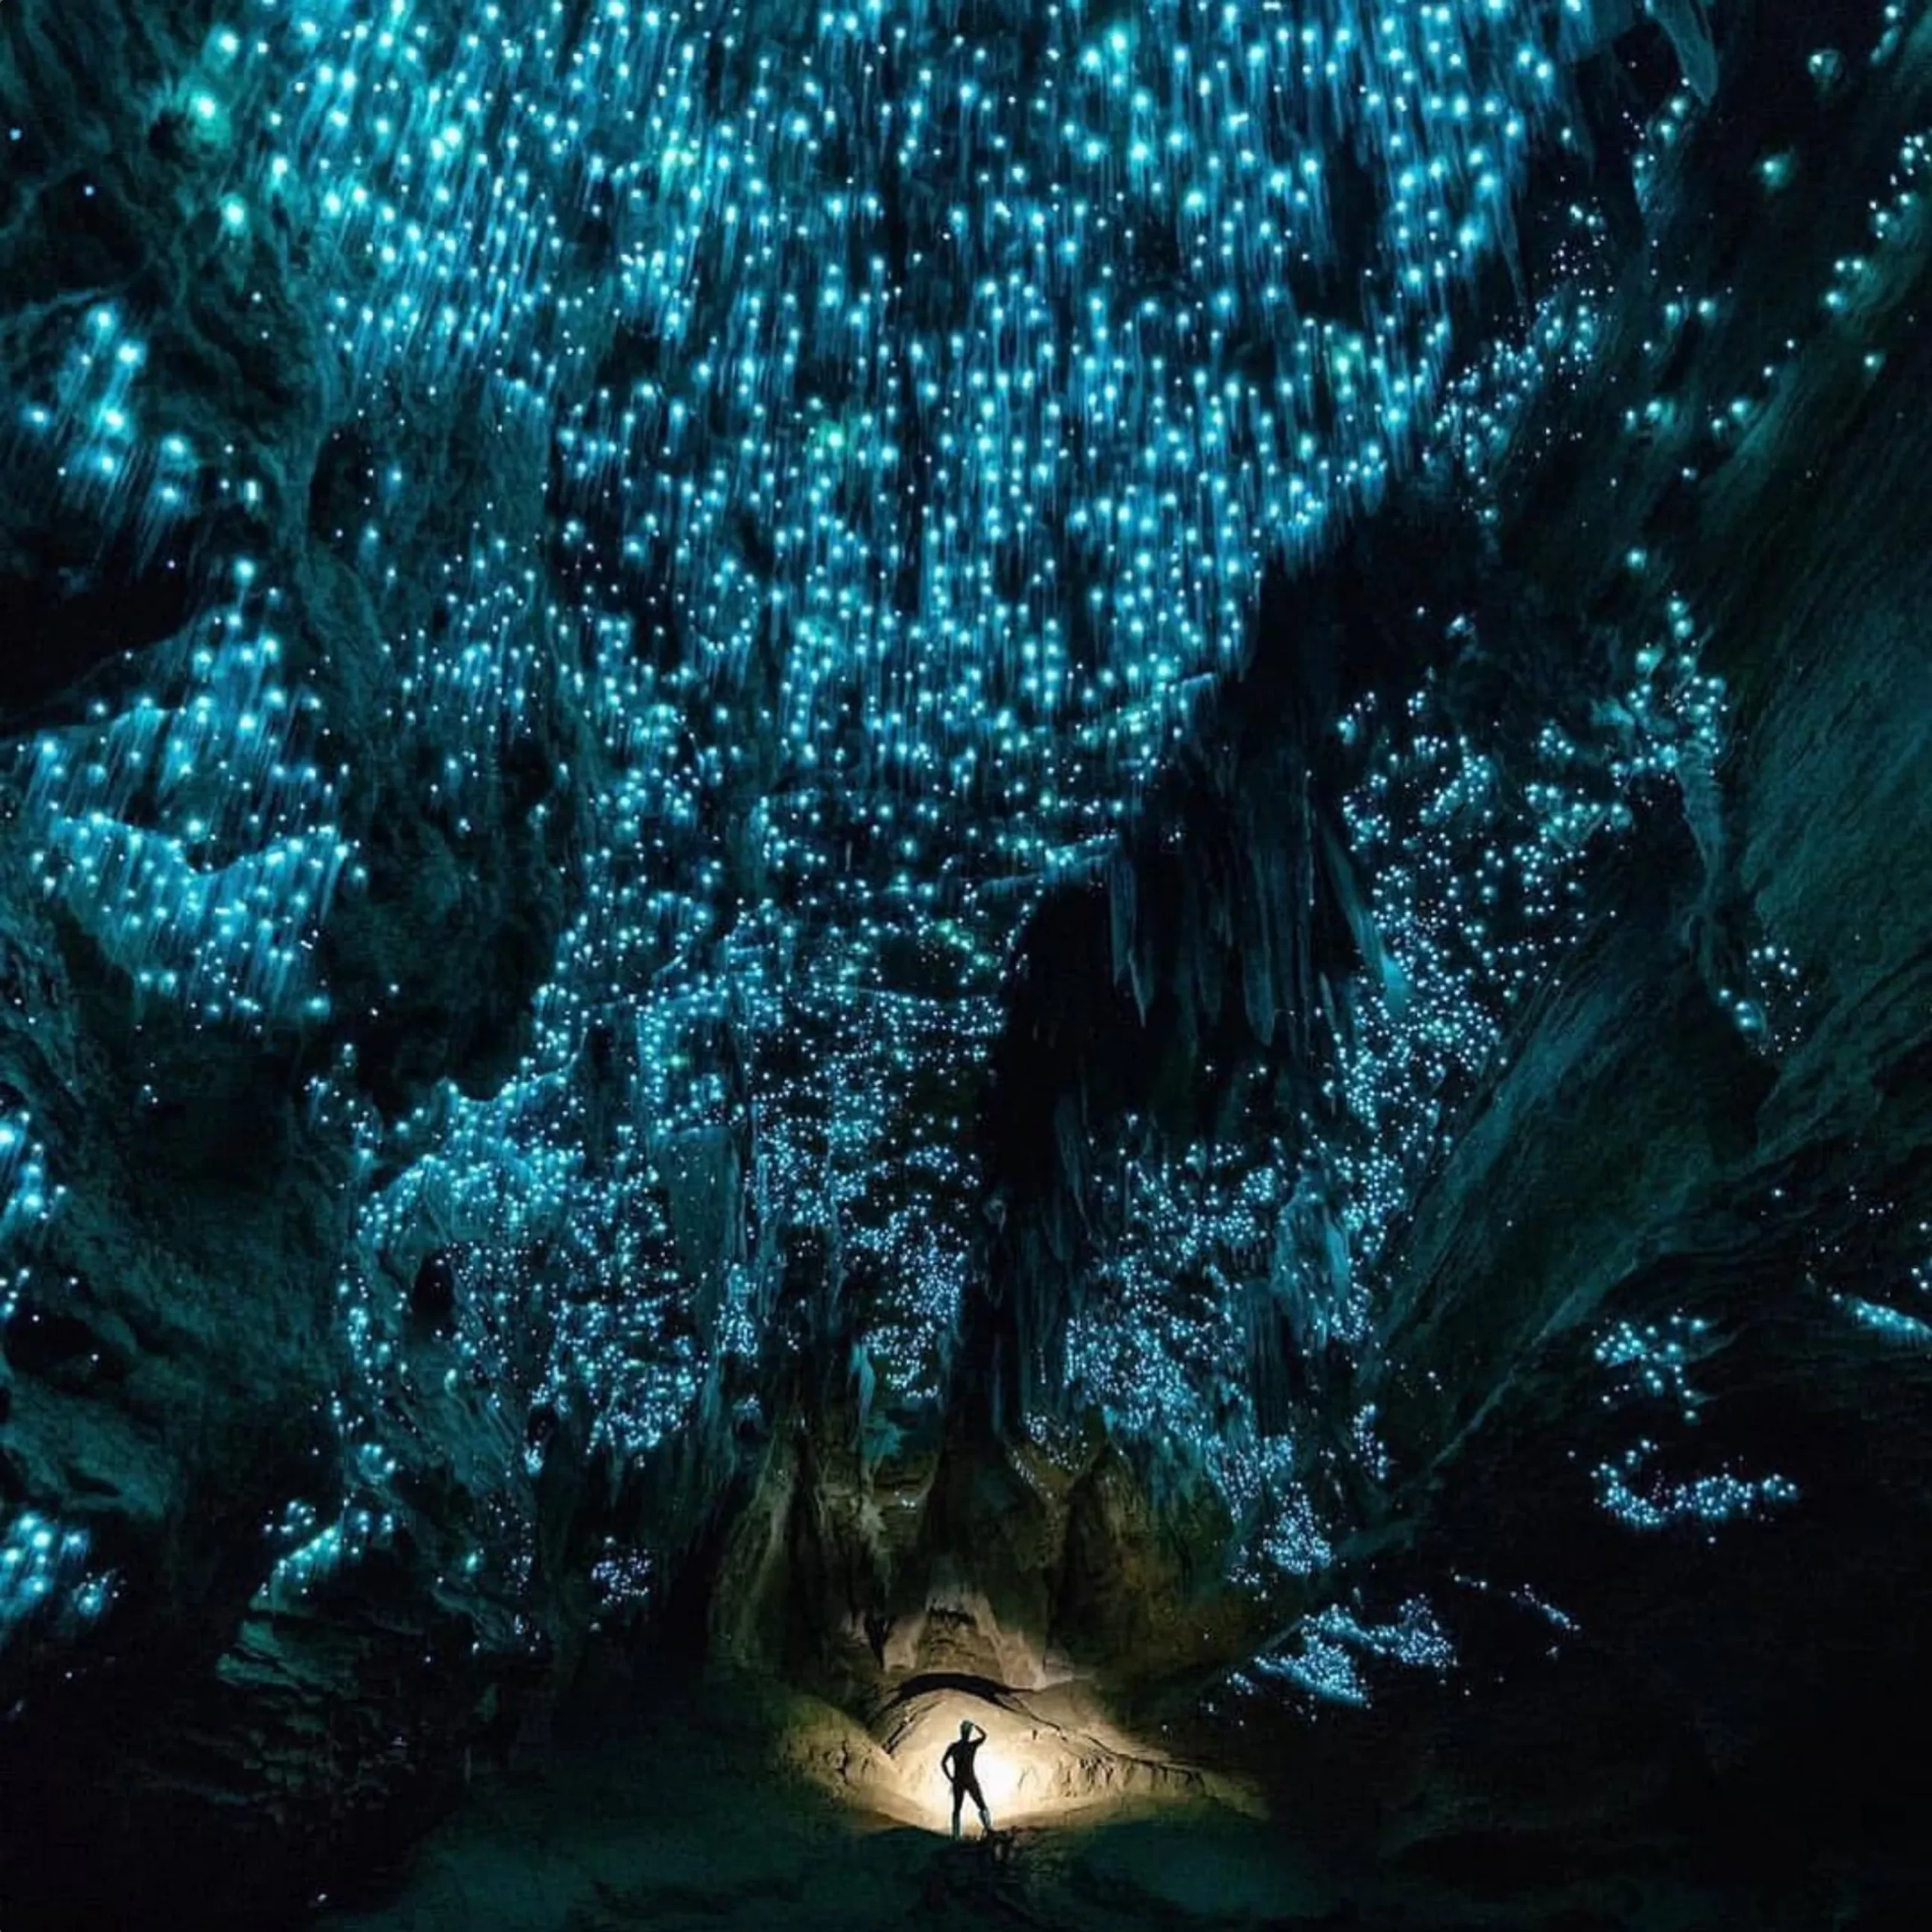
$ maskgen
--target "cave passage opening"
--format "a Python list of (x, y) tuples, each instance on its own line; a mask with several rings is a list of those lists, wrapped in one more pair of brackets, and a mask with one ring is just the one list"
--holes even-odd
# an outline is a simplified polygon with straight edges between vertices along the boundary
[(948, 1833), (952, 1820), (952, 1789), (942, 1761), (964, 1720), (986, 1733), (974, 1767), (996, 1832), (1043, 1828), (1080, 1819), (1090, 1825), (1106, 1813), (1180, 1803), (1218, 1802), (1255, 1816), (1263, 1810), (1257, 1794), (1128, 1733), (1109, 1716), (1091, 1687), (1068, 1678), (1031, 1690), (961, 1672), (915, 1675), (897, 1687), (869, 1726), (894, 1771), (892, 1781), (849, 1787), (854, 1802)]

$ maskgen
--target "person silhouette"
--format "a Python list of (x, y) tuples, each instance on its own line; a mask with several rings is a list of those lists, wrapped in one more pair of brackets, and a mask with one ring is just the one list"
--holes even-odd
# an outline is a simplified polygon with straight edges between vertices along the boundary
[(955, 1841), (960, 1837), (961, 1809), (965, 1799), (970, 1795), (977, 1809), (984, 1834), (991, 1835), (992, 1828), (989, 1814), (977, 1780), (975, 1762), (978, 1749), (986, 1740), (986, 1733), (968, 1719), (961, 1722), (959, 1739), (950, 1744), (941, 1759), (940, 1767), (951, 1781), (952, 1792), (952, 1834)]

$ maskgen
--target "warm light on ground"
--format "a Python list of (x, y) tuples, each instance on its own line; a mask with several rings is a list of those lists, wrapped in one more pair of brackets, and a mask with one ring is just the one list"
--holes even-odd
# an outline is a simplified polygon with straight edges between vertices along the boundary
[[(909, 1795), (934, 1826), (950, 1830), (952, 1790), (941, 1762), (946, 1750), (959, 1736), (961, 1723), (969, 1719), (988, 1734), (976, 1759), (979, 1782), (996, 1829), (1063, 1812), (1081, 1801), (1067, 1790), (1066, 1740), (1049, 1730), (1043, 1743), (1040, 1729), (983, 1699), (953, 1693), (937, 1697), (889, 1749)], [(977, 1814), (969, 1798), (962, 1809), (962, 1832), (978, 1830)]]
[[(959, 1680), (921, 1687), (915, 1679), (874, 1727), (892, 1769), (892, 1792), (876, 1791), (872, 1801), (933, 1829), (950, 1831), (952, 1793), (941, 1761), (967, 1720), (987, 1733), (976, 1761), (978, 1777), (995, 1830), (1040, 1823), (1100, 1807), (1132, 1801), (1218, 1799), (1247, 1808), (1242, 1796), (1210, 1775), (1126, 1736), (1107, 1721), (1075, 1686), (1024, 1694), (989, 1684), (983, 1689), (958, 1687)], [(980, 1828), (970, 1798), (962, 1808), (961, 1835), (977, 1835)]]

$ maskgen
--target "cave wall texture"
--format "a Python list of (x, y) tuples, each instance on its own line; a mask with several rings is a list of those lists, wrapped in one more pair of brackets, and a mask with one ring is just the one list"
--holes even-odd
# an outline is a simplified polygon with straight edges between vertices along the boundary
[(1932, 1720), (1919, 1635), (1932, 1609), (1932, 790), (1927, 790), (1932, 21), (1917, 0), (1460, 6), (914, 9), (904, 36), (768, 5), (17, 0), (0, 37), (0, 1902), (134, 1924), (143, 1894), (194, 1885), (211, 1922), (250, 1924), (388, 1869), (484, 1761), (529, 1745), (591, 1641), (728, 1657), (859, 1703), (893, 1672), (966, 1670), (1022, 1684), (1078, 1670), (1421, 1872), (1630, 1862), (1909, 1863), (1923, 1785), (1884, 1750)]

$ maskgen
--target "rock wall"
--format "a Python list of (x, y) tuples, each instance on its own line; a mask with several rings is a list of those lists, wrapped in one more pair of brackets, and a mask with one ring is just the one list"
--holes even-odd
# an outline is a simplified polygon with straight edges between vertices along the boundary
[[(1608, 318), (1601, 368), (1528, 439), (1497, 542), (1516, 593), (1540, 610), (1614, 609), (1631, 554), (1682, 582), (1737, 700), (1736, 737), (1703, 822), (1666, 814), (1603, 881), (1590, 934), (1531, 1003), (1402, 1237), (1364, 1393), (1376, 1403), (1392, 1473), (1342, 1567), (1375, 1602), (1432, 1588), (1464, 1650), (1452, 1694), (1401, 1686), (1343, 1738), (1286, 1745), (1298, 1789), (1348, 1770), (1386, 1854), (1480, 1890), (1499, 1869), (1613, 1875), (1649, 1860), (1835, 1907), (1823, 1872), (1858, 1869), (1871, 1893), (1908, 1868), (1924, 1780), (1887, 1746), (1924, 1722), (1929, 1686), (1916, 1639), (1929, 1603), (1924, 1238), (1932, 1199), (1923, 1029), (1932, 959), (1924, 754), (1928, 511), (1921, 489), (1932, 376), (1918, 318), (1932, 296), (1923, 217), (1901, 172), (1931, 102), (1924, 29), (1814, 115), (1786, 42), (1764, 17), (1736, 20), (1724, 61), (1743, 106), (1699, 128), (1657, 204), (1672, 211)], [(1664, 286), (1720, 291), (1715, 320), (1660, 365), (1654, 301)], [(1754, 948), (1788, 949), (1787, 1004), (1743, 1011)], [(1777, 382), (1733, 445), (1720, 428), (1742, 371), (1777, 366)], [(1650, 1380), (1618, 1378), (1619, 1337), (1678, 1337)], [(1832, 232), (1882, 237), (1847, 298)], [(1654, 398), (1675, 429), (1616, 437)], [(1787, 205), (1752, 186), (1788, 170), (1802, 190)]]
[[(513, 1066), (573, 892), (567, 764), (580, 743), (571, 718), (534, 709), (489, 796), (459, 819), (422, 780), (411, 720), (392, 707), (395, 640), (438, 622), (438, 585), (392, 579), (380, 604), (352, 561), (358, 529), (389, 465), (433, 466), (399, 552), (425, 552), (489, 519), (541, 517), (548, 446), (486, 424), (473, 392), (414, 390), (379, 411), (347, 394), (319, 328), (328, 266), (271, 209), (242, 229), (222, 212), (247, 131), (211, 5), (11, 8), (0, 26), (0, 355), (9, 417), (0, 438), (0, 716), (14, 750), (0, 811), (0, 1108), (12, 1277), (0, 1294), (0, 1516), (51, 1526), (54, 1558), (28, 1555), (0, 1588), (0, 1900), (114, 1919), (175, 1890), (251, 1920), (381, 1863), (433, 1816), (463, 1761), (541, 1668), (515, 1611), (445, 1591), (495, 1491), (528, 1494), (520, 1418), (445, 1388), (433, 1337), (410, 1336), (423, 1386), (413, 1397), (407, 1508), (344, 1457), (339, 1400), (350, 1377), (340, 1284), (370, 1158), (315, 1100), (321, 1075), (352, 1103), (403, 1116), (442, 1081), (487, 1091)], [(100, 854), (54, 855), (34, 844), (33, 736), (189, 689), (256, 580), (275, 584), (259, 697), (266, 713), (306, 692), (280, 751), (331, 798), (330, 842), (361, 853), (359, 883), (301, 950), (321, 961), (331, 1007), (238, 1024), (220, 986), (184, 1001), (147, 976), (156, 960), (114, 924), (143, 884)], [(135, 785), (126, 818), (152, 828), (203, 806), (214, 828), (191, 860), (210, 872), (290, 824), (222, 825), (225, 748), (211, 733), (197, 764)], [(355, 1577), (266, 1587), (279, 1557), (337, 1518), (383, 1533), (387, 1552)], [(111, 478), (115, 371), (143, 374), (140, 457)]]
[(1048, 1444), (915, 1438), (876, 1463), (801, 1423), (771, 1449), (708, 1581), (707, 1619), (713, 1653), (745, 1667), (770, 1671), (863, 1713), (896, 1685), (937, 1673), (1030, 1692), (1079, 1678), (1121, 1697), (1141, 1684), (1216, 1665), (1259, 1634), (1252, 1607), (1226, 1581), (1223, 1563), (1229, 1525), (1208, 1498), (1186, 1508), (1158, 1506), (1143, 1479), (1097, 1429)]

